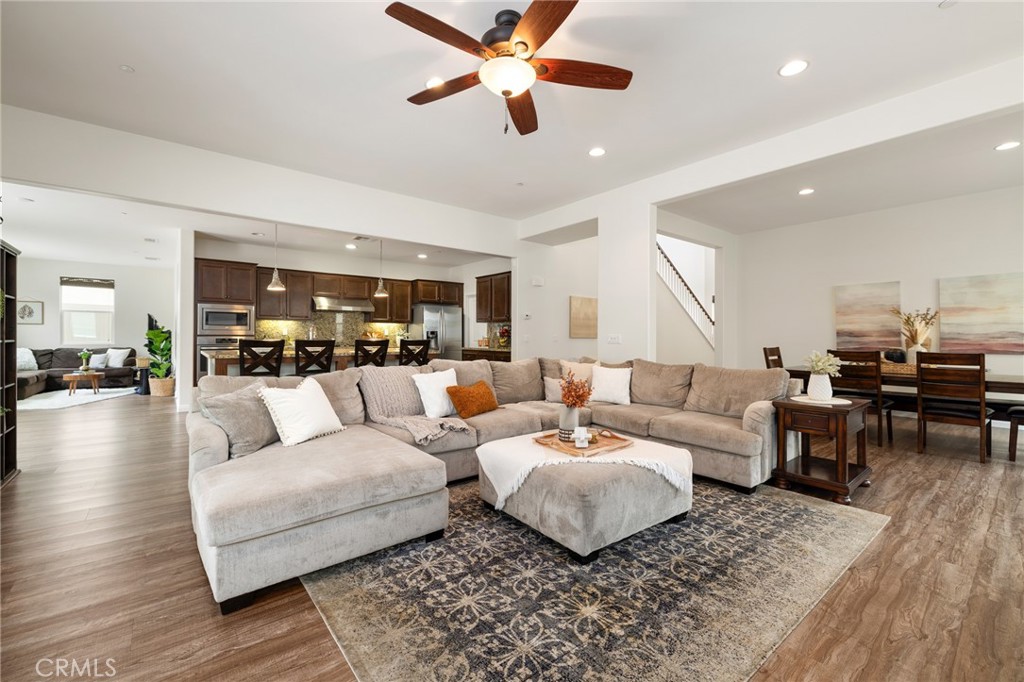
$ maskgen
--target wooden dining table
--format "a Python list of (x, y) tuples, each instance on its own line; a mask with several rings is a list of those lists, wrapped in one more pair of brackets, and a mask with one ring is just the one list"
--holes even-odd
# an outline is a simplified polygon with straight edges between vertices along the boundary
[[(995, 409), (994, 419), (1009, 421), (1005, 410), (1015, 405), (1024, 405), (1024, 397), (1016, 400), (1015, 395), (1024, 395), (1024, 375), (986, 374), (986, 406)], [(894, 401), (894, 409), (915, 412), (917, 398), (916, 394), (917, 378), (915, 373), (887, 373), (883, 364), (882, 378), (883, 396)], [(791, 377), (803, 380), (805, 391), (811, 370), (806, 366), (784, 367)]]

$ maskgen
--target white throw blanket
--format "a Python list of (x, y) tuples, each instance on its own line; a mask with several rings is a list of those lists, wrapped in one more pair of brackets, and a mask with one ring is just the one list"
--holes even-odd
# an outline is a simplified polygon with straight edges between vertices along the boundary
[(681, 491), (691, 490), (692, 486), (692, 462), (688, 451), (672, 447), (652, 449), (647, 448), (633, 456), (629, 455), (633, 448), (589, 457), (577, 457), (565, 456), (532, 441), (532, 436), (529, 442), (516, 443), (512, 452), (509, 448), (478, 448), (477, 455), (480, 466), (494, 487), (497, 498), (494, 508), (501, 510), (510, 496), (519, 490), (533, 471), (539, 467), (566, 464), (625, 464), (650, 470), (660, 475), (674, 487)]

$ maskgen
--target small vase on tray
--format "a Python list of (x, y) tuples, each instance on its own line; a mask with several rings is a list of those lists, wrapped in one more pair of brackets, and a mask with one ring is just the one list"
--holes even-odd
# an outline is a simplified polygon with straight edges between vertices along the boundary
[(579, 409), (562, 404), (559, 413), (559, 422), (558, 437), (560, 441), (567, 442), (572, 442), (574, 439), (574, 431), (579, 425)]

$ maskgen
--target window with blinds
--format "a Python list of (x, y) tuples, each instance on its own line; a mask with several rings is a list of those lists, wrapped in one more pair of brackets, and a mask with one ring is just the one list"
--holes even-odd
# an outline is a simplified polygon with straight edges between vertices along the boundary
[(62, 345), (91, 347), (100, 346), (108, 346), (114, 342), (115, 280), (73, 277), (60, 277), (60, 312)]

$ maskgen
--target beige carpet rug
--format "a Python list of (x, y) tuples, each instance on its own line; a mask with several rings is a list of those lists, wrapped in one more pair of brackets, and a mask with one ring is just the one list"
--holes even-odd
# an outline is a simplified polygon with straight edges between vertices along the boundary
[(584, 567), (569, 560), (564, 549), (508, 516), (487, 508), (478, 498), (476, 482), (451, 487), (450, 527), (443, 541), (408, 543), (305, 576), (301, 579), (360, 682), (552, 680), (742, 681), (748, 678), (828, 590), (889, 520), (886, 516), (764, 486), (749, 497), (709, 482), (695, 481), (693, 509), (685, 522), (655, 526), (604, 550), (596, 561)]

